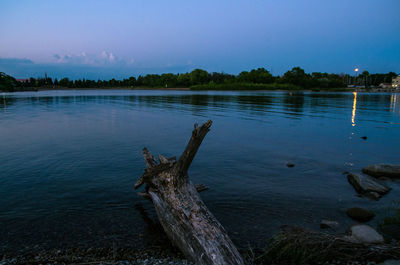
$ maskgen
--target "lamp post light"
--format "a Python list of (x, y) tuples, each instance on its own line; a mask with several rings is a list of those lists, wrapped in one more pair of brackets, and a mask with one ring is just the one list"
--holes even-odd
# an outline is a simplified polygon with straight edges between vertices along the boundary
[(359, 68), (356, 68), (354, 69), (355, 73), (355, 87), (357, 84), (357, 77), (359, 70)]

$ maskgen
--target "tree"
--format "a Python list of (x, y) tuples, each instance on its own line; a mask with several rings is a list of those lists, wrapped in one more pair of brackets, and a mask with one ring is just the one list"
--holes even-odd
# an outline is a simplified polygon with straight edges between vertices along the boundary
[(190, 75), (189, 73), (185, 73), (183, 74), (178, 74), (177, 81), (177, 85), (180, 87), (189, 87), (190, 85)]
[(190, 84), (192, 85), (205, 84), (209, 82), (209, 75), (207, 71), (199, 69), (194, 69), (190, 74)]
[(220, 84), (225, 83), (230, 83), (235, 81), (235, 76), (230, 74), (213, 72), (209, 75), (210, 83)]
[(175, 87), (177, 83), (177, 76), (171, 73), (166, 73), (168, 74), (162, 74), (160, 80), (163, 87)]
[(238, 77), (238, 81), (240, 82), (249, 83), (263, 83), (265, 84), (274, 82), (274, 78), (271, 73), (267, 70), (263, 68), (259, 68), (255, 70), (254, 69), (249, 72), (245, 71), (241, 72)]
[(130, 77), (128, 80), (127, 85), (132, 87), (136, 85), (136, 81), (135, 77)]
[(67, 78), (63, 78), (59, 81), (59, 85), (63, 87), (72, 87), (73, 83), (72, 85), (72, 81), (71, 81)]
[(303, 87), (305, 87), (309, 85), (310, 76), (307, 74), (305, 72), (302, 68), (298, 67), (295, 67), (285, 73), (282, 77), (281, 80), (282, 83), (288, 83)]
[(326, 88), (336, 88), (343, 87), (345, 86), (344, 79), (343, 77), (336, 74), (332, 74), (316, 72), (313, 72), (310, 77), (309, 75), (308, 85), (309, 87)]
[(16, 79), (2, 72), (0, 72), (0, 91), (6, 91), (10, 92), (15, 91), (16, 85), (17, 87), (17, 83)]
[(143, 76), (139, 75), (136, 81), (136, 86), (142, 86), (143, 84)]

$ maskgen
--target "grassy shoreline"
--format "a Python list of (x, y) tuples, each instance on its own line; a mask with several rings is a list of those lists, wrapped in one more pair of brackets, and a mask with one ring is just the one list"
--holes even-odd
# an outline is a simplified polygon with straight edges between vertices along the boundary
[(298, 91), (304, 89), (300, 87), (295, 85), (289, 84), (283, 84), (273, 83), (269, 84), (253, 83), (230, 83), (218, 84), (214, 84), (210, 83), (212, 84), (207, 84), (191, 86), (190, 89), (193, 90), (237, 90), (241, 91), (258, 90), (283, 90)]

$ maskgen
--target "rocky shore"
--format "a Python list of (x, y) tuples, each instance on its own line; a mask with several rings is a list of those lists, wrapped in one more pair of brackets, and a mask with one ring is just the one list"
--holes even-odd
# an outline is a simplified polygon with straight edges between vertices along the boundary
[(90, 248), (86, 249), (78, 248), (74, 249), (58, 250), (59, 249), (42, 251), (38, 253), (27, 253), (14, 256), (12, 255), (4, 255), (0, 260), (0, 265), (29, 264), (35, 265), (44, 264), (57, 264), (61, 265), (66, 264), (101, 264), (132, 265), (130, 264), (145, 265), (165, 264), (174, 265), (189, 265), (193, 264), (185, 259), (183, 255), (178, 251), (172, 248), (152, 247), (154, 248), (142, 249), (131, 249), (125, 248), (121, 249), (103, 248)]
[[(290, 227), (282, 228), (281, 232), (265, 244), (266, 249), (245, 249), (240, 251), (247, 263), (252, 265), (263, 264), (277, 265), (284, 264), (316, 264), (320, 265), (337, 264), (371, 265), (376, 264), (389, 265), (400, 264), (400, 249), (398, 233), (400, 220), (400, 215), (392, 218), (379, 225), (377, 230), (365, 224), (375, 218), (375, 213), (367, 209), (353, 206), (346, 211), (348, 217), (359, 223), (350, 227), (349, 235), (339, 235), (333, 232), (342, 224), (333, 220), (322, 220), (320, 225), (321, 231), (309, 231), (299, 228)], [(29, 253), (12, 253), (0, 255), (0, 265), (29, 264), (37, 265), (42, 264), (115, 264), (119, 265), (142, 264), (169, 264), (173, 265), (188, 264), (193, 264), (184, 257), (180, 251), (174, 248), (169, 244), (160, 244), (145, 249), (123, 248), (94, 248), (44, 249)], [(357, 195), (373, 201), (378, 201), (390, 191), (390, 182), (400, 178), (400, 165), (377, 164), (363, 168), (362, 173), (347, 173), (348, 182), (353, 186)], [(288, 167), (294, 167), (294, 164), (287, 164)], [(383, 232), (383, 237), (379, 232)]]
[[(273, 265), (315, 264), (322, 265), (400, 265), (399, 260), (391, 259), (384, 259), (380, 262), (366, 260), (355, 255), (352, 259), (344, 261), (342, 256), (336, 254), (343, 250), (346, 256), (349, 250), (345, 248), (336, 241), (329, 241), (330, 246), (323, 246), (327, 241), (318, 234), (312, 232), (310, 233), (303, 230), (291, 231), (289, 235), (287, 230), (281, 233), (279, 239), (271, 243), (270, 247), (266, 250), (258, 249), (250, 249), (242, 250), (241, 253), (249, 265), (260, 265), (264, 264)], [(145, 249), (122, 249), (100, 248), (53, 250), (42, 251), (37, 253), (28, 253), (15, 256), (7, 255), (0, 257), (0, 265), (46, 265), (62, 265), (66, 264), (85, 265), (182, 265), (196, 265), (187, 260), (178, 250), (170, 248), (154, 247)], [(297, 257), (290, 255), (301, 250), (315, 263), (304, 262)], [(321, 261), (318, 256), (322, 257), (327, 254), (335, 254), (337, 257), (328, 262)], [(291, 249), (286, 248), (281, 244), (289, 244), (293, 244)], [(319, 246), (326, 248), (328, 250), (317, 251)], [(385, 256), (389, 258), (391, 253), (386, 251)], [(282, 252), (276, 253), (276, 246)], [(292, 263), (293, 259), (300, 262)], [(382, 260), (382, 258), (376, 257), (376, 260)], [(307, 248), (305, 251), (300, 248)], [(302, 245), (295, 246), (300, 243)], [(357, 251), (361, 251), (360, 247)]]

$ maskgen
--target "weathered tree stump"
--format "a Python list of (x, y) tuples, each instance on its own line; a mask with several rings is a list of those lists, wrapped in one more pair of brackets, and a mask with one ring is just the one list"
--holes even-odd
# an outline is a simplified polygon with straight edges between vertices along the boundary
[(148, 198), (152, 201), (161, 224), (167, 235), (174, 245), (180, 249), (184, 254), (188, 258), (197, 264), (217, 264), (221, 265), (226, 264), (232, 265), (237, 264), (245, 264), (238, 251), (228, 236), (225, 230), (208, 209), (201, 199), (196, 188), (190, 181), (187, 172), (190, 165), (197, 151), (209, 129), (212, 123), (211, 120), (198, 127), (196, 123), (191, 137), (184, 151), (177, 162), (175, 158), (169, 159), (161, 155), (159, 157), (160, 162), (159, 165), (149, 151), (144, 147), (143, 154), (145, 160), (146, 166), (144, 173), (140, 178), (135, 185), (135, 189), (139, 187), (143, 184), (146, 184), (146, 192), (139, 194)]

